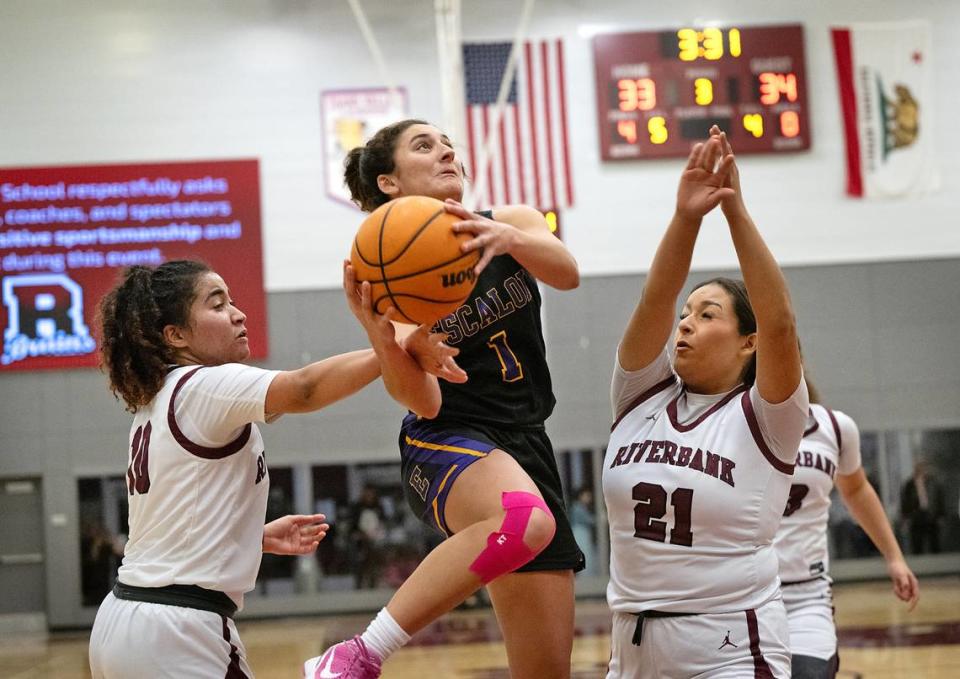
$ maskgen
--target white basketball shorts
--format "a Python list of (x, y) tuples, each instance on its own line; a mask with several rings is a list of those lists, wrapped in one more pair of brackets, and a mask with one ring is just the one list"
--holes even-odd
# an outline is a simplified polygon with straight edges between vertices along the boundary
[(253, 674), (246, 660), (246, 653), (233, 620), (216, 613), (185, 607), (118, 599), (110, 592), (101, 604), (91, 633), (89, 659), (93, 679), (122, 679), (132, 677), (183, 679), (222, 677), (226, 679), (253, 678)]
[(751, 679), (757, 678), (790, 678), (791, 657), (788, 647), (789, 631), (782, 601), (778, 598), (756, 609), (734, 612), (644, 619), (640, 646), (634, 645), (638, 616), (625, 613), (615, 613), (613, 619), (611, 659), (606, 679), (690, 679), (696, 677)]
[(790, 647), (793, 655), (800, 655), (829, 660), (837, 653), (837, 639), (833, 608), (831, 581), (826, 578), (820, 578), (810, 581), (782, 586), (783, 601), (787, 612), (790, 634)]

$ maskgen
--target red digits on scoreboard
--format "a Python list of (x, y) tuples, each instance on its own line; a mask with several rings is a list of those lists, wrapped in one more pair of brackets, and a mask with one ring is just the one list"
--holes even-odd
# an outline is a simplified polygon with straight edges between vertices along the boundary
[(637, 126), (635, 120), (622, 120), (617, 122), (617, 131), (620, 136), (630, 144), (635, 144), (637, 141)]
[(797, 79), (795, 73), (785, 73), (764, 72), (759, 74), (760, 90), (760, 102), (765, 105), (772, 105), (779, 102), (782, 94), (787, 101), (794, 102), (798, 99)]
[(648, 111), (656, 107), (656, 89), (654, 81), (649, 78), (631, 79), (627, 78), (618, 80), (617, 84), (620, 110), (625, 112), (637, 110)]
[(784, 111), (780, 114), (780, 123), (781, 133), (783, 137), (792, 138), (798, 136), (800, 132), (800, 122), (798, 113), (792, 110)]

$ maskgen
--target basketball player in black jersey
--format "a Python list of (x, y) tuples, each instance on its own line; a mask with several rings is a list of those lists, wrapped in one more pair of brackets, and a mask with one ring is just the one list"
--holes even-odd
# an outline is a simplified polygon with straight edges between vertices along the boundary
[(516, 679), (569, 678), (574, 616), (574, 573), (585, 566), (566, 515), (555, 457), (543, 424), (555, 405), (541, 324), (538, 280), (557, 289), (573, 289), (580, 283), (577, 263), (537, 210), (526, 206), (510, 206), (474, 214), (459, 204), (464, 188), (463, 169), (448, 138), (438, 129), (420, 120), (406, 120), (381, 129), (365, 146), (352, 150), (346, 161), (345, 179), (355, 202), (367, 213), (396, 197), (422, 194), (446, 201), (446, 210), (462, 219), (453, 229), (472, 234), (463, 251), (481, 250), (477, 284), (466, 302), (435, 326), (459, 352), (457, 361), (422, 367), (441, 377), (442, 405), (437, 418), (405, 417), (399, 437), (404, 488), (408, 501), (421, 520), (448, 538), (424, 560), (362, 635), (334, 646), (305, 664), (305, 676), (376, 677), (381, 662), (421, 629), (486, 584), (505, 640), (511, 674)]

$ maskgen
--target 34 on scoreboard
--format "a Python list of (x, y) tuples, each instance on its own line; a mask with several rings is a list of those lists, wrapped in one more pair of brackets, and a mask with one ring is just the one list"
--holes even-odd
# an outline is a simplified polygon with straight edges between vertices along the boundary
[(799, 24), (740, 27), (684, 27), (672, 30), (595, 35), (593, 42), (596, 77), (600, 149), (603, 160), (639, 159), (687, 156), (692, 143), (706, 138), (710, 126), (717, 123), (728, 135), (736, 153), (789, 152), (809, 149), (811, 137), (807, 109), (803, 27)]

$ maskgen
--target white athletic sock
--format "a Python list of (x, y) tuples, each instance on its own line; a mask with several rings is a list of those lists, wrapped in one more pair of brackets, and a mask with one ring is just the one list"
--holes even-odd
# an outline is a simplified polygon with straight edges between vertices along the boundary
[(389, 656), (407, 643), (411, 637), (400, 626), (384, 606), (360, 637), (369, 648), (377, 653), (384, 662)]

